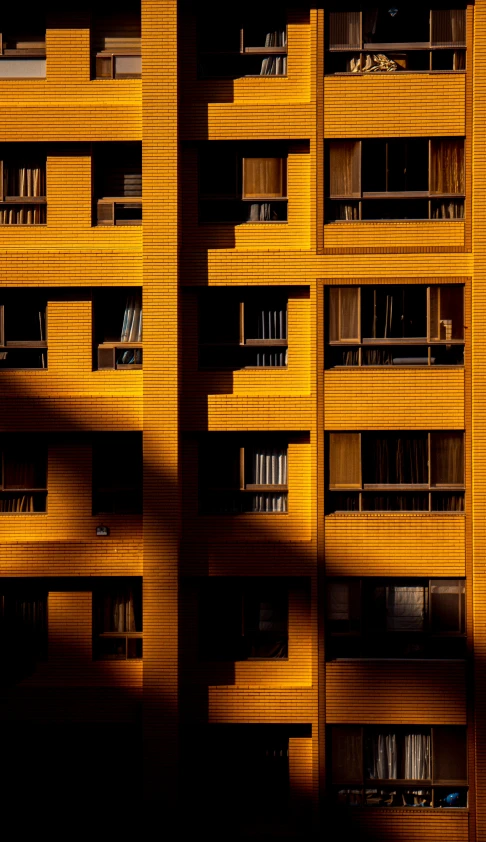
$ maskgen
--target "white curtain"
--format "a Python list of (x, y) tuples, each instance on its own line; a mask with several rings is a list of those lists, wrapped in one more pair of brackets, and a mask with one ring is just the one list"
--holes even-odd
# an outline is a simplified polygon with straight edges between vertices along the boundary
[(413, 586), (409, 587), (399, 586), (390, 586), (386, 588), (386, 600), (387, 630), (392, 631), (423, 631), (424, 626), (425, 608), (425, 590), (423, 586)]
[(384, 779), (397, 779), (397, 742), (395, 733), (373, 734), (371, 749), (372, 749), (371, 766), (369, 773), (369, 778)]
[(405, 778), (423, 780), (431, 778), (431, 736), (419, 733), (405, 735)]

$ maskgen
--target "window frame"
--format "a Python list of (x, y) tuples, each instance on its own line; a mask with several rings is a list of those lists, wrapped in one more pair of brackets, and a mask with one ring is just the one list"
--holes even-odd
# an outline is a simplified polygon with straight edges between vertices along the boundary
[[(364, 725), (363, 724), (335, 724), (328, 726), (328, 768), (334, 799), (342, 792), (358, 793), (362, 801), (354, 802), (367, 809), (389, 806), (414, 809), (416, 805), (406, 804), (385, 804), (366, 803), (367, 793), (374, 792), (392, 796), (402, 795), (403, 802), (409, 788), (428, 789), (431, 793), (429, 810), (443, 807), (438, 798), (440, 790), (459, 787), (463, 792), (468, 789), (467, 766), (468, 747), (467, 742), (467, 730), (465, 726), (450, 725), (394, 724), (381, 724)], [(377, 778), (366, 775), (366, 761), (367, 741), (380, 732), (393, 733), (403, 741), (407, 733), (421, 733), (430, 737), (430, 758), (431, 778)], [(437, 744), (441, 734), (443, 740), (448, 733), (463, 736), (464, 755), (456, 762), (464, 764), (466, 777), (445, 779), (436, 775), (435, 768), (439, 765)], [(338, 773), (339, 739), (340, 733), (345, 735), (346, 730), (350, 736), (353, 731), (356, 741), (356, 750), (361, 756), (361, 771), (359, 777), (351, 775), (346, 778)], [(402, 762), (404, 748), (401, 742), (397, 747), (398, 759)], [(358, 758), (354, 757), (356, 767)]]
[[(408, 577), (336, 577), (326, 578), (326, 660), (331, 661), (374, 659), (378, 660), (392, 658), (400, 661), (421, 658), (444, 660), (463, 660), (466, 656), (467, 625), (466, 578)], [(387, 589), (391, 588), (424, 588), (424, 609), (422, 629), (392, 629), (387, 627)], [(432, 589), (438, 586), (456, 587), (458, 627), (454, 631), (438, 630), (434, 625), (435, 611)], [(348, 615), (349, 630), (332, 630), (333, 621), (331, 604), (333, 587), (344, 585), (348, 588)], [(385, 592), (385, 602), (381, 608), (373, 604), (373, 591), (382, 587)], [(452, 640), (464, 642), (457, 645), (453, 655), (441, 654)], [(410, 644), (412, 648), (405, 655), (399, 652), (402, 643)], [(349, 646), (339, 646), (340, 642), (349, 641)]]
[[(327, 167), (326, 210), (326, 223), (414, 221), (464, 222), (465, 197), (466, 146), (464, 137), (453, 136), (419, 138), (411, 137), (392, 138), (386, 137), (380, 138), (330, 139), (325, 142)], [(385, 144), (384, 172), (387, 186), (389, 169), (388, 167), (389, 143), (405, 142), (425, 139), (428, 143), (427, 169), (428, 175), (428, 190), (412, 190), (392, 191), (387, 189), (378, 191), (363, 191), (362, 177), (363, 163), (363, 144), (379, 141)], [(434, 188), (435, 169), (434, 164), (439, 153), (434, 157), (434, 148), (439, 148), (438, 143), (450, 143), (450, 149), (456, 148), (459, 160), (457, 175), (461, 189), (455, 192), (440, 191)], [(395, 217), (363, 216), (363, 204), (371, 208), (376, 200), (381, 202), (396, 201), (410, 202), (416, 200), (427, 202), (428, 216)], [(448, 199), (454, 203), (463, 202), (456, 208), (462, 211), (463, 216), (434, 216), (434, 202)], [(353, 161), (351, 183), (347, 191), (336, 191), (335, 185), (339, 175), (343, 175), (344, 161), (348, 167), (348, 160)], [(352, 144), (355, 150), (343, 156), (339, 170), (333, 165), (332, 158), (338, 156), (339, 151), (345, 148), (351, 149)], [(346, 218), (339, 217), (329, 212), (339, 205), (346, 205)], [(457, 145), (462, 140), (462, 146)]]
[[(409, 513), (413, 511), (441, 514), (464, 514), (465, 470), (465, 434), (463, 430), (443, 430), (425, 431), (419, 430), (389, 431), (368, 430), (363, 432), (353, 431), (331, 431), (327, 433), (328, 475), (326, 500), (332, 503), (331, 494), (338, 492), (357, 497), (358, 507), (353, 509), (331, 509), (328, 514), (336, 513), (343, 514), (371, 512)], [(374, 437), (377, 443), (393, 436), (401, 438), (420, 441), (427, 437), (427, 480), (423, 482), (405, 482), (371, 483), (365, 481), (365, 470), (364, 455), (370, 451)], [(455, 436), (462, 436), (462, 482), (438, 482), (433, 473), (432, 467), (440, 437)], [(388, 499), (388, 495), (406, 495), (407, 493), (428, 495), (428, 508), (399, 508), (395, 509), (367, 508), (365, 504), (369, 495), (375, 494)], [(349, 460), (345, 458), (345, 443), (351, 441), (350, 436), (359, 437), (359, 463), (354, 457), (352, 477), (347, 481), (340, 482), (338, 474), (343, 465), (346, 471)], [(462, 500), (460, 509), (434, 509), (435, 495), (445, 494)], [(338, 464), (333, 455), (338, 445), (342, 446), (341, 460)], [(389, 453), (386, 465), (392, 464)]]
[[(467, 4), (459, 4), (462, 8), (437, 9), (434, 4), (429, 6), (429, 41), (393, 42), (366, 42), (363, 26), (365, 3), (353, 4), (358, 7), (347, 11), (335, 9), (328, 11), (326, 18), (326, 29), (328, 33), (325, 53), (328, 60), (337, 54), (350, 54), (354, 68), (347, 70), (331, 71), (326, 75), (352, 75), (356, 76), (373, 75), (381, 75), (381, 72), (432, 73), (465, 73), (467, 68), (467, 42), (466, 38), (467, 24)], [(464, 40), (441, 42), (434, 36), (434, 14), (441, 12), (464, 12), (464, 17), (461, 23), (464, 30)], [(331, 15), (341, 15), (344, 21), (344, 15), (358, 14), (358, 37), (355, 44), (339, 44), (331, 42), (333, 25)], [(418, 51), (428, 54), (428, 67), (416, 70), (406, 67), (410, 53)], [(449, 69), (434, 68), (434, 53), (445, 50), (453, 53), (452, 59), (453, 67)], [(375, 57), (373, 53), (391, 53), (391, 56), (382, 56), (389, 62), (380, 67), (379, 61), (373, 63)], [(362, 63), (365, 56), (372, 60), (364, 70)], [(454, 68), (454, 64), (464, 65)], [(461, 54), (460, 58), (455, 54)]]
[[(228, 188), (222, 193), (205, 191), (203, 182), (206, 178), (206, 170), (212, 165), (211, 156), (219, 150), (212, 145), (218, 141), (206, 143), (204, 147), (200, 147), (198, 155), (198, 224), (220, 225), (225, 224), (235, 225), (246, 224), (288, 224), (288, 163), (289, 151), (288, 146), (279, 141), (258, 143), (254, 150), (247, 145), (229, 141), (225, 146), (229, 161), (233, 160), (234, 180), (232, 186), (228, 181)], [(250, 160), (269, 160), (280, 161), (282, 196), (276, 196), (262, 193), (260, 197), (245, 197), (244, 177), (245, 161)], [(251, 216), (253, 206), (261, 208), (257, 218), (241, 218), (247, 205)], [(282, 218), (260, 218), (262, 209), (267, 205), (264, 215), (283, 213)], [(281, 154), (266, 154), (275, 150)], [(229, 216), (223, 219), (225, 208)], [(210, 218), (213, 212), (215, 218)]]
[[(368, 368), (389, 366), (388, 362), (366, 362), (366, 352), (380, 349), (423, 348), (426, 352), (426, 357), (417, 357), (417, 362), (413, 362), (413, 358), (398, 358), (408, 362), (393, 362), (391, 367), (417, 366), (438, 367), (463, 367), (464, 363), (435, 362), (434, 349), (450, 351), (452, 347), (465, 349), (464, 323), (465, 311), (465, 284), (439, 285), (398, 285), (363, 285), (327, 286), (326, 291), (327, 295), (326, 356), (332, 358), (333, 349), (343, 348), (343, 363), (326, 365), (326, 369), (343, 368)], [(363, 291), (373, 290), (376, 310), (376, 292), (384, 293), (413, 292), (417, 287), (426, 291), (426, 311), (423, 315), (426, 322), (426, 336), (408, 337), (376, 337), (364, 336), (365, 306)], [(357, 329), (355, 337), (345, 336), (342, 328), (343, 312), (342, 295), (344, 291), (349, 296), (355, 295), (356, 300), (354, 305), (357, 313)], [(456, 328), (462, 326), (462, 338), (453, 338), (453, 329), (452, 320), (444, 318), (449, 315), (450, 303), (442, 309), (441, 300), (445, 292), (452, 292), (461, 298), (462, 311), (458, 316)], [(451, 335), (447, 336), (449, 324), (451, 329)], [(350, 356), (349, 351), (355, 354)]]
[[(224, 442), (224, 447), (229, 449), (224, 459), (232, 459), (234, 474), (238, 476), (238, 483), (234, 479), (230, 487), (219, 488), (208, 483), (207, 472), (212, 476), (208, 465), (204, 465), (201, 458), (208, 461), (214, 450), (209, 451), (207, 443), (199, 442), (199, 515), (212, 516), (268, 515), (275, 516), (287, 515), (289, 490), (288, 475), (288, 463), (289, 441), (285, 434), (278, 432), (272, 435), (266, 434), (259, 438), (241, 436), (244, 444), (238, 444), (233, 440)], [(257, 483), (248, 481), (252, 471), (250, 460), (256, 450), (265, 451), (280, 451), (283, 457), (283, 464), (278, 466), (278, 473), (282, 470), (287, 481), (283, 483)], [(281, 509), (248, 509), (243, 506), (245, 498), (251, 499), (250, 495), (261, 495), (263, 502), (267, 500), (272, 501), (273, 497), (265, 495), (275, 495), (282, 498), (280, 505), (285, 507)], [(231, 505), (230, 511), (224, 511), (217, 507), (206, 503), (206, 498), (213, 494), (218, 494), (222, 492), (227, 495)], [(211, 447), (216, 449), (217, 445), (214, 439)]]
[[(22, 437), (5, 435), (7, 442), (4, 446), (0, 442), (0, 515), (24, 515), (47, 514), (48, 477), (48, 457), (46, 444), (41, 441), (27, 447), (27, 455), (33, 457), (30, 462), (14, 459), (16, 451), (25, 452), (25, 446), (22, 441)], [(18, 466), (31, 465), (34, 475), (46, 481), (41, 485), (32, 485), (24, 483), (21, 478), (17, 484), (6, 483), (7, 466), (9, 461)], [(4, 503), (10, 499), (15, 504), (15, 508), (3, 508)], [(22, 478), (23, 468), (20, 466), (20, 474)], [(39, 504), (41, 508), (34, 508)]]
[[(139, 661), (143, 661), (143, 582), (141, 577), (126, 577), (107, 580), (105, 579), (98, 583), (92, 593), (92, 628), (93, 660)], [(125, 603), (132, 598), (134, 615), (138, 614), (140, 629), (118, 631), (105, 629), (106, 609), (103, 602), (108, 599), (114, 600), (113, 594), (116, 592), (121, 593), (125, 591)], [(109, 654), (102, 652), (103, 643), (115, 643), (121, 640), (124, 646), (124, 652)], [(131, 643), (135, 654), (130, 654)]]

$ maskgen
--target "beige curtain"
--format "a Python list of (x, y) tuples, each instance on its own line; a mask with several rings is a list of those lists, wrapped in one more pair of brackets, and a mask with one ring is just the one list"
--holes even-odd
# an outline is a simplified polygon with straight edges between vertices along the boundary
[(124, 591), (118, 592), (109, 595), (105, 597), (104, 606), (104, 631), (112, 631), (121, 633), (135, 631), (139, 631), (136, 627), (133, 592), (131, 588), (128, 588)]
[(465, 9), (452, 9), (434, 10), (432, 12), (431, 42), (433, 46), (452, 46), (465, 45), (466, 39), (466, 13)]
[(443, 485), (464, 485), (464, 436), (462, 432), (440, 432), (442, 433), (431, 433), (431, 449), (432, 485), (438, 486)]
[(286, 190), (284, 182), (284, 162), (282, 158), (243, 158), (243, 198), (279, 198), (286, 196)]
[(465, 177), (464, 144), (463, 139), (432, 139), (431, 144), (431, 158), (430, 189), (431, 193), (465, 194)]
[(329, 484), (331, 489), (346, 488), (361, 488), (361, 438), (359, 433), (330, 433), (330, 440), (329, 456), (330, 466), (330, 480)]
[(352, 11), (350, 12), (330, 12), (329, 17), (329, 48), (333, 49), (345, 47), (356, 48), (361, 48), (360, 23), (360, 15), (359, 11)]
[(352, 141), (330, 141), (329, 147), (330, 163), (329, 171), (330, 175), (330, 198), (343, 196), (356, 197), (360, 197), (360, 145), (359, 141), (350, 140)]

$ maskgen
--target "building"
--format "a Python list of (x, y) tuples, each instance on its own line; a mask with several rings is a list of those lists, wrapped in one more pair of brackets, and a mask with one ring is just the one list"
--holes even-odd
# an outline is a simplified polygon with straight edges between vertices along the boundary
[(2, 16), (0, 64), (0, 186), (0, 367), (1, 423), (0, 550), (3, 678), (0, 693), (6, 796), (44, 800), (54, 787), (66, 802), (97, 803), (180, 805), (180, 814), (223, 835), (337, 839), (347, 831), (364, 840), (474, 841), (486, 838), (484, 558), (486, 554), (486, 416), (482, 410), (486, 325), (485, 146), (486, 1), (369, 6), (365, 3), (227, 4), (158, 0), (112, 2), (66, 6), (47, 2), (31, 17), (13, 10)]

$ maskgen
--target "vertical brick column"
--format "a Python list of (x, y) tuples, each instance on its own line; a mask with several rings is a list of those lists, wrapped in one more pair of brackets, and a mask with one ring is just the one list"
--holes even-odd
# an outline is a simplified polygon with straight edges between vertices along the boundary
[(144, 262), (143, 286), (144, 332), (144, 748), (145, 800), (171, 808), (176, 795), (178, 738), (178, 620), (177, 601), (179, 522), (180, 513), (178, 474), (178, 231), (177, 122), (178, 118), (177, 57), (177, 3), (173, 0), (142, 0), (143, 78), (143, 228)]

